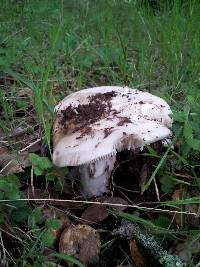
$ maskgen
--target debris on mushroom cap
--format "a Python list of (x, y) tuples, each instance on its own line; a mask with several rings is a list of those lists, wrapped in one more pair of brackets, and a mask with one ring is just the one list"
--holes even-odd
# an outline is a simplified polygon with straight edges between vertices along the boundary
[(171, 133), (170, 129), (172, 125), (172, 112), (168, 104), (162, 99), (149, 93), (126, 87), (108, 86), (104, 86), (81, 90), (72, 94), (63, 99), (56, 107), (57, 117), (54, 124), (53, 135), (53, 142), (54, 146), (53, 161), (58, 166), (73, 166), (85, 164), (90, 162), (109, 157), (124, 149), (134, 149), (163, 139), (169, 137)]

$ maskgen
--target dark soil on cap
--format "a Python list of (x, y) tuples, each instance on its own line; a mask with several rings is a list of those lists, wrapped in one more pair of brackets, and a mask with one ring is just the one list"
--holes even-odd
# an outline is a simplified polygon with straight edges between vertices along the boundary
[(114, 91), (106, 93), (103, 94), (99, 93), (95, 95), (88, 98), (90, 103), (82, 105), (80, 104), (76, 107), (72, 107), (72, 105), (71, 105), (64, 110), (61, 111), (62, 116), (61, 123), (66, 127), (68, 122), (72, 120), (77, 126), (75, 129), (75, 131), (79, 130), (84, 127), (96, 122), (106, 115), (108, 115), (111, 109), (111, 99), (117, 94)]
[[(97, 122), (107, 117), (108, 120), (112, 120), (112, 116), (115, 116), (119, 121), (117, 126), (123, 126), (124, 124), (131, 123), (130, 119), (126, 117), (119, 116), (118, 111), (112, 108), (111, 99), (116, 96), (116, 92), (113, 91), (105, 93), (99, 93), (92, 96), (88, 97), (89, 103), (87, 104), (80, 104), (76, 107), (69, 105), (65, 110), (61, 110), (60, 123), (66, 131), (73, 125), (73, 133), (80, 131), (81, 135), (76, 139), (80, 139), (84, 136), (92, 133), (92, 125)], [(113, 132), (112, 127), (104, 129), (104, 139)], [(108, 116), (112, 115), (111, 117)]]

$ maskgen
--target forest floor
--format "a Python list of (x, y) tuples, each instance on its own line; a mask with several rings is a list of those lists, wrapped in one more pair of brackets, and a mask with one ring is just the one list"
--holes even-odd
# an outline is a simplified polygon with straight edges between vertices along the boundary
[[(1, 2), (0, 17), (0, 202), (0, 266), (7, 266), (72, 266), (127, 266), (143, 267), (164, 266), (171, 267), (179, 266), (200, 267), (200, 198), (199, 194), (200, 186), (200, 4), (197, 0), (183, 1), (157, 1), (149, 1), (153, 4), (148, 6), (148, 1), (85, 0), (8, 1)], [(71, 179), (68, 168), (57, 168), (52, 163), (52, 126), (55, 118), (54, 107), (64, 96), (81, 89), (105, 85), (124, 85), (154, 94), (165, 99), (172, 109), (174, 118), (172, 145), (167, 148), (157, 144), (145, 148), (141, 153), (125, 152), (117, 155), (118, 164), (113, 175), (111, 193), (100, 198), (84, 199), (80, 192), (78, 182)]]

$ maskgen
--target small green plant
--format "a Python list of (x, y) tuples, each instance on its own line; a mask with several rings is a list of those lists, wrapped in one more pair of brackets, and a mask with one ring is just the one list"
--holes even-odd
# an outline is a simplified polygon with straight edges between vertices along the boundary
[[(27, 201), (19, 201), (21, 202), (16, 201), (14, 201), (23, 197), (23, 196), (20, 190), (20, 185), (18, 177), (15, 175), (8, 175), (10, 176), (2, 177), (0, 179), (0, 203), (1, 215), (0, 217), (1, 223), (5, 223), (7, 220), (11, 220), (14, 224), (19, 224), (24, 223), (27, 221), (29, 214), (30, 216), (31, 210), (27, 205)], [(4, 202), (4, 200), (10, 200), (10, 202)]]
[(31, 162), (34, 170), (34, 172), (36, 176), (40, 176), (40, 175), (44, 174), (44, 172), (52, 168), (53, 167), (52, 162), (48, 159), (50, 158), (45, 157), (41, 157), (36, 154), (32, 153), (30, 153), (29, 156)]
[[(198, 152), (200, 152), (200, 138), (199, 131), (200, 133), (199, 118), (199, 110), (196, 110), (196, 101), (193, 96), (187, 96), (190, 100), (189, 105), (186, 106), (183, 111), (179, 112), (175, 112), (175, 121), (178, 125), (182, 125), (183, 126), (182, 139), (181, 137), (182, 147), (181, 145), (183, 155), (186, 157), (190, 155), (189, 154), (192, 150)], [(177, 127), (176, 123), (174, 127)]]
[(29, 158), (31, 162), (33, 167), (34, 173), (37, 176), (44, 176), (46, 180), (46, 183), (51, 182), (57, 183), (56, 184), (56, 190), (58, 190), (62, 191), (62, 188), (66, 180), (65, 178), (68, 172), (68, 170), (66, 167), (62, 168), (58, 168), (54, 166), (53, 165), (51, 161), (50, 161), (48, 157), (42, 157), (34, 153), (30, 153), (29, 156)]

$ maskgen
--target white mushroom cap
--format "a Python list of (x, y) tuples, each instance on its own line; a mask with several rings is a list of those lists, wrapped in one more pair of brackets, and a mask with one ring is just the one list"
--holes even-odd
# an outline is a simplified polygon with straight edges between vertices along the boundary
[(54, 125), (53, 134), (53, 143), (54, 147), (53, 158), (54, 164), (61, 167), (66, 166), (73, 166), (85, 164), (112, 156), (118, 152), (127, 149), (132, 149), (141, 148), (146, 144), (150, 144), (163, 139), (170, 137), (171, 133), (170, 129), (172, 125), (172, 112), (168, 104), (162, 99), (149, 93), (126, 87), (110, 86), (103, 86), (82, 90), (72, 94), (63, 99), (56, 107), (57, 117)]

